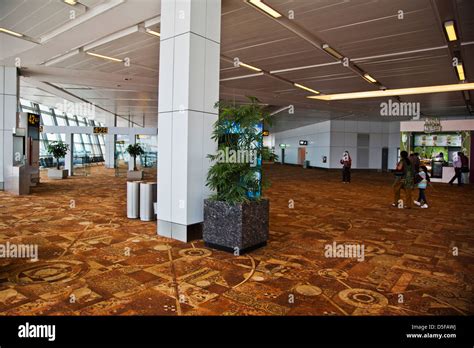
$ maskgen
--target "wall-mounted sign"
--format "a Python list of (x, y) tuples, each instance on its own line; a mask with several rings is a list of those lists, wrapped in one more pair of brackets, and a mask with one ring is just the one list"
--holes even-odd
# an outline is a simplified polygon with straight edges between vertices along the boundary
[(462, 138), (461, 134), (428, 134), (430, 135), (422, 134), (415, 134), (414, 141), (414, 146), (453, 146), (458, 147), (462, 146)]
[(442, 127), (439, 119), (435, 118), (427, 118), (426, 120), (425, 118), (424, 128), (424, 132), (427, 133), (441, 132), (442, 131)]
[(94, 127), (93, 132), (95, 134), (108, 134), (108, 127)]
[(279, 147), (282, 148), (286, 148), (287, 146), (287, 144), (279, 144)]
[(305, 146), (308, 145), (308, 141), (306, 140), (300, 140), (299, 143), (299, 145)]
[(269, 131), (267, 130), (263, 130), (262, 133), (263, 136), (269, 136)]
[(39, 127), (40, 123), (40, 116), (35, 114), (29, 113), (28, 114), (28, 124), (32, 126)]

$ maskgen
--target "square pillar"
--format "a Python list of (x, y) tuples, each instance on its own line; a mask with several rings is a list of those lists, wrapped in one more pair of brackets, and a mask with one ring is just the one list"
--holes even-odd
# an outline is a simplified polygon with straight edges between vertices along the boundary
[(202, 232), (203, 212), (203, 201), (212, 193), (205, 185), (210, 162), (206, 155), (216, 153), (217, 143), (211, 139), (213, 126), (218, 117), (218, 110), (213, 107), (219, 98), (219, 84), (221, 0), (161, 0), (161, 21), (158, 126), (158, 234), (186, 242), (200, 236)]
[(9, 190), (10, 187), (13, 190), (19, 186), (19, 175), (18, 168), (14, 168), (13, 141), (13, 129), (17, 127), (18, 123), (17, 117), (19, 94), (19, 79), (18, 72), (16, 67), (0, 66), (0, 190)]
[(70, 133), (66, 133), (66, 143), (69, 147), (69, 151), (67, 153), (65, 157), (65, 169), (68, 170), (68, 176), (73, 176), (74, 172), (74, 134)]
[[(115, 157), (116, 139), (116, 135), (112, 134), (105, 134), (105, 150), (104, 159), (106, 168), (115, 168)], [(107, 115), (105, 125), (106, 123), (106, 127), (117, 127), (117, 117), (114, 115)]]
[[(135, 145), (136, 143), (136, 135), (134, 134), (129, 134), (129, 145)], [(129, 171), (133, 171), (134, 169), (133, 157), (130, 155), (128, 163), (128, 169)], [(138, 162), (138, 157), (137, 160)]]

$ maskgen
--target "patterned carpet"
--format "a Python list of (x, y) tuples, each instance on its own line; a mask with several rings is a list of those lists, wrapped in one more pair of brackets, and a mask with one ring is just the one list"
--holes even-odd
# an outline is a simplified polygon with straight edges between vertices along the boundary
[[(125, 179), (113, 177), (113, 170), (96, 167), (89, 177), (76, 177), (61, 181), (44, 181), (30, 196), (14, 197), (0, 191), (0, 243), (39, 244), (39, 262), (16, 259), (0, 259), (0, 314), (5, 315), (464, 315), (473, 314), (474, 244), (472, 227), (474, 223), (474, 186), (460, 187), (437, 184), (427, 192), (430, 208), (405, 210), (390, 207), (392, 175), (377, 173), (354, 172), (352, 184), (345, 185), (340, 182), (340, 173), (269, 164), (265, 170), (272, 183), (266, 194), (271, 200), (270, 241), (266, 247), (241, 256), (204, 248), (202, 241), (187, 244), (157, 237), (155, 223), (126, 219)], [(339, 244), (357, 243), (365, 246), (365, 260), (324, 257), (324, 246), (335, 242)], [(453, 248), (458, 248), (458, 255), (453, 255)]]

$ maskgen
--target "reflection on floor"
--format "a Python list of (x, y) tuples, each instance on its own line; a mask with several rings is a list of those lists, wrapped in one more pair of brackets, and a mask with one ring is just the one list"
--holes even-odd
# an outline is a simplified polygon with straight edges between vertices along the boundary
[[(125, 218), (125, 179), (113, 177), (113, 171), (97, 167), (91, 177), (76, 177), (61, 181), (44, 181), (29, 197), (14, 197), (0, 191), (0, 243), (39, 244), (39, 261), (0, 259), (0, 314), (7, 315), (456, 315), (474, 314), (472, 285), (474, 276), (473, 265), (474, 187), (451, 187), (440, 183), (428, 191), (429, 209), (402, 210), (391, 207), (391, 175), (378, 173), (353, 173), (353, 184), (340, 184), (339, 173), (270, 164), (265, 171), (273, 183), (266, 194), (271, 200), (271, 232), (269, 245), (242, 257), (204, 248), (202, 241), (186, 244), (156, 236), (155, 225)], [(347, 243), (362, 244), (365, 248), (365, 260), (324, 257), (324, 246), (335, 242), (339, 244)], [(453, 248), (458, 248), (458, 256), (453, 255)]]

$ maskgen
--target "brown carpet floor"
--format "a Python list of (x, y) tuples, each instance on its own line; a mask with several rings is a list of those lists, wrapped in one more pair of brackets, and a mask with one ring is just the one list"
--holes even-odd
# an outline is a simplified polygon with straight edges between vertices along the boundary
[[(473, 282), (474, 276), (474, 208), (474, 186), (454, 187), (439, 183), (427, 191), (430, 209), (398, 209), (390, 207), (392, 175), (379, 173), (353, 172), (353, 183), (345, 185), (340, 182), (340, 173), (269, 164), (264, 171), (273, 184), (266, 192), (271, 201), (270, 240), (267, 246), (242, 257), (204, 247), (202, 241), (187, 244), (156, 236), (156, 223), (126, 219), (125, 179), (113, 177), (114, 171), (95, 167), (89, 177), (75, 177), (60, 181), (44, 181), (30, 196), (16, 197), (0, 191), (0, 243), (35, 244), (39, 245), (39, 262), (20, 259), (0, 259), (0, 314), (5, 315), (470, 315), (474, 314)], [(359, 244), (365, 246), (365, 260), (360, 262), (353, 258), (327, 258), (324, 254), (325, 245), (334, 243)]]

